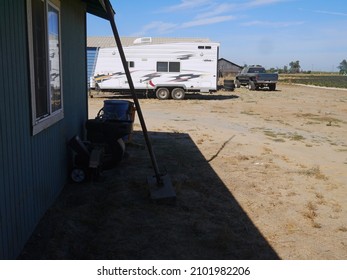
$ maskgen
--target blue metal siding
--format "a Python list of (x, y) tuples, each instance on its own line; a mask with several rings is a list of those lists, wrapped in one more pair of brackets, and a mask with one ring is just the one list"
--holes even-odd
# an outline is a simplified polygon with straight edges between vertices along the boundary
[(66, 125), (66, 129), (67, 141), (76, 134), (83, 136), (85, 122), (88, 117), (88, 105), (87, 84), (86, 75), (87, 77), (86, 54), (86, 28), (85, 24), (86, 20), (86, 14), (81, 7), (79, 1), (73, 2), (67, 0), (62, 3), (62, 9), (64, 12), (64, 17), (62, 21), (62, 30), (64, 30), (64, 35), (62, 39), (62, 45), (63, 65), (64, 69), (63, 74), (65, 120), (70, 121)]
[(94, 70), (97, 57), (98, 51), (99, 50), (95, 47), (88, 47), (87, 50), (87, 82), (89, 85), (90, 77), (94, 74)]
[(66, 182), (67, 174), (68, 151), (66, 143), (75, 134), (83, 135), (83, 126), (87, 116), (86, 64), (85, 59), (85, 4), (81, 1), (61, 0), (62, 42), (62, 60), (64, 103), (64, 119), (32, 137), (31, 116), (31, 100), (27, 43), (26, 0), (0, 0), (0, 6), (0, 153), (0, 259), (13, 259), (17, 256), (42, 216), (57, 196)]
[(28, 93), (26, 51), (25, 53), (26, 39), (23, 35), (23, 29), (26, 25), (23, 14), (25, 3), (24, 1), (1, 1), (0, 15), (1, 41), (1, 66), (0, 83), (1, 89), (0, 93), (1, 131), (1, 178), (2, 178), (0, 190), (1, 210), (1, 241), (0, 258), (3, 256), (14, 256), (20, 248), (23, 241), (23, 237), (22, 232), (26, 232), (28, 227), (27, 206), (25, 195), (27, 184), (26, 178), (28, 175), (27, 165), (30, 154), (29, 144), (26, 140), (30, 134), (30, 129), (28, 125), (30, 124), (29, 114), (29, 98)]

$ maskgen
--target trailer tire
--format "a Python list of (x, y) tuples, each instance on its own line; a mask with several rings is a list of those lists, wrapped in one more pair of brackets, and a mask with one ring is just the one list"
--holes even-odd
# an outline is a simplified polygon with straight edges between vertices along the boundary
[(166, 88), (158, 88), (156, 91), (156, 97), (160, 100), (164, 100), (169, 99), (170, 95), (170, 93), (168, 89)]
[(171, 97), (176, 100), (183, 100), (185, 96), (185, 92), (183, 88), (174, 88), (171, 93)]

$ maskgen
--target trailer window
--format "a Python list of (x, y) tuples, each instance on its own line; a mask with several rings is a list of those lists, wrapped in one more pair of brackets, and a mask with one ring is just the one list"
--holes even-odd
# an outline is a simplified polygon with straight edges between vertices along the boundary
[(180, 62), (157, 62), (157, 72), (180, 72)]
[(129, 69), (130, 68), (134, 68), (135, 66), (135, 62), (133, 61), (129, 61), (127, 62), (128, 64)]
[(180, 72), (180, 62), (169, 62), (169, 72)]
[(157, 62), (157, 72), (168, 72), (168, 62)]
[[(27, 5), (28, 9), (28, 29), (29, 57), (31, 73), (32, 112), (33, 134), (37, 133), (63, 118), (62, 93), (61, 80), (60, 29), (60, 20), (59, 1), (52, 0), (48, 1), (36, 0), (29, 0)], [(57, 6), (52, 3), (56, 2)]]
[(210, 49), (213, 47), (209, 46), (198, 46), (198, 49)]

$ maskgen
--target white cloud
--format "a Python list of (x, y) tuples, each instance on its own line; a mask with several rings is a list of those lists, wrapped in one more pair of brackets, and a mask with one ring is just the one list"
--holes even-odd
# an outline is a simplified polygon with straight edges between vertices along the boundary
[(142, 27), (140, 31), (133, 34), (130, 36), (143, 36), (147, 34), (167, 34), (172, 32), (176, 30), (189, 28), (199, 26), (209, 25), (218, 23), (228, 21), (235, 19), (235, 17), (233, 16), (218, 16), (214, 17), (197, 19), (190, 21), (184, 22), (180, 24), (176, 24), (165, 22), (159, 21), (155, 21), (148, 24)]
[(196, 16), (196, 18), (202, 18), (211, 17), (219, 15), (230, 12), (233, 8), (237, 7), (235, 4), (223, 3), (220, 4), (211, 6), (212, 7), (208, 7), (208, 11), (206, 12), (201, 13)]
[(151, 33), (158, 34), (166, 34), (171, 32), (177, 28), (178, 26), (177, 24), (159, 21), (154, 21), (142, 27), (140, 31), (133, 34), (131, 35), (134, 36), (142, 36), (148, 34), (153, 34)]
[(282, 2), (286, 2), (289, 0), (253, 0), (243, 4), (244, 7), (250, 7), (248, 8), (261, 6), (275, 4)]
[(215, 16), (217, 17), (201, 18), (187, 22), (181, 24), (180, 28), (187, 28), (196, 26), (200, 26), (213, 24), (222, 22), (229, 21), (235, 19), (235, 17), (233, 16)]
[(317, 10), (313, 11), (316, 13), (318, 13), (332, 15), (343, 16), (347, 16), (347, 13), (335, 12), (327, 11)]
[[(160, 21), (155, 21), (145, 25), (137, 35), (154, 34), (166, 34), (181, 29), (185, 29), (200, 26), (204, 26), (233, 20), (237, 19), (233, 11), (240, 10), (244, 10), (256, 8), (260, 6), (269, 5), (292, 0), (251, 0), (235, 3), (231, 3), (226, 1), (208, 0), (179, 0), (178, 4), (165, 7), (156, 12), (159, 13), (180, 13), (183, 11), (192, 13), (193, 15), (191, 20), (184, 22), (171, 23)], [(266, 25), (276, 27), (286, 27), (292, 25), (299, 25), (299, 22), (282, 22), (278, 23), (254, 21), (252, 22), (244, 23), (243, 26), (262, 25)]]
[(235, 3), (223, 2), (218, 5), (216, 0), (181, 0), (179, 4), (174, 5), (162, 8), (159, 12), (174, 12), (178, 11), (187, 10), (198, 8), (210, 8), (212, 9), (211, 13), (222, 13), (224, 8), (224, 12), (227, 12), (231, 7), (237, 9), (241, 9), (250, 8), (268, 5), (275, 4), (283, 2), (291, 1), (293, 0), (255, 0), (243, 1), (243, 3), (239, 3), (237, 4)]
[(214, 2), (212, 1), (214, 0), (181, 0), (181, 1), (179, 4), (166, 7), (165, 7), (159, 11), (162, 12), (173, 12), (185, 10), (189, 10), (195, 8), (204, 6), (209, 5)]
[(240, 24), (243, 26), (262, 26), (275, 27), (275, 28), (295, 26), (301, 25), (305, 23), (304, 21), (283, 22), (278, 22), (262, 21), (249, 21), (251, 22), (247, 22)]

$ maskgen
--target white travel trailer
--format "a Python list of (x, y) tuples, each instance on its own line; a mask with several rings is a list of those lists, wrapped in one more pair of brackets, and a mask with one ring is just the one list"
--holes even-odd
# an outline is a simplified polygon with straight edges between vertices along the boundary
[[(124, 47), (125, 54), (134, 85), (136, 91), (143, 92), (147, 94), (155, 94), (158, 99), (167, 99), (171, 97), (174, 99), (184, 99), (186, 93), (191, 92), (215, 92), (217, 89), (217, 81), (218, 77), (217, 72), (219, 47), (220, 43), (206, 42), (191, 42), (151, 44), (151, 38), (147, 38), (147, 44), (144, 44), (144, 38), (134, 41), (134, 45)], [(117, 48), (100, 48), (98, 54), (95, 66), (94, 74), (90, 80), (90, 87), (99, 90), (109, 90), (121, 92), (129, 91), (129, 87)]]

